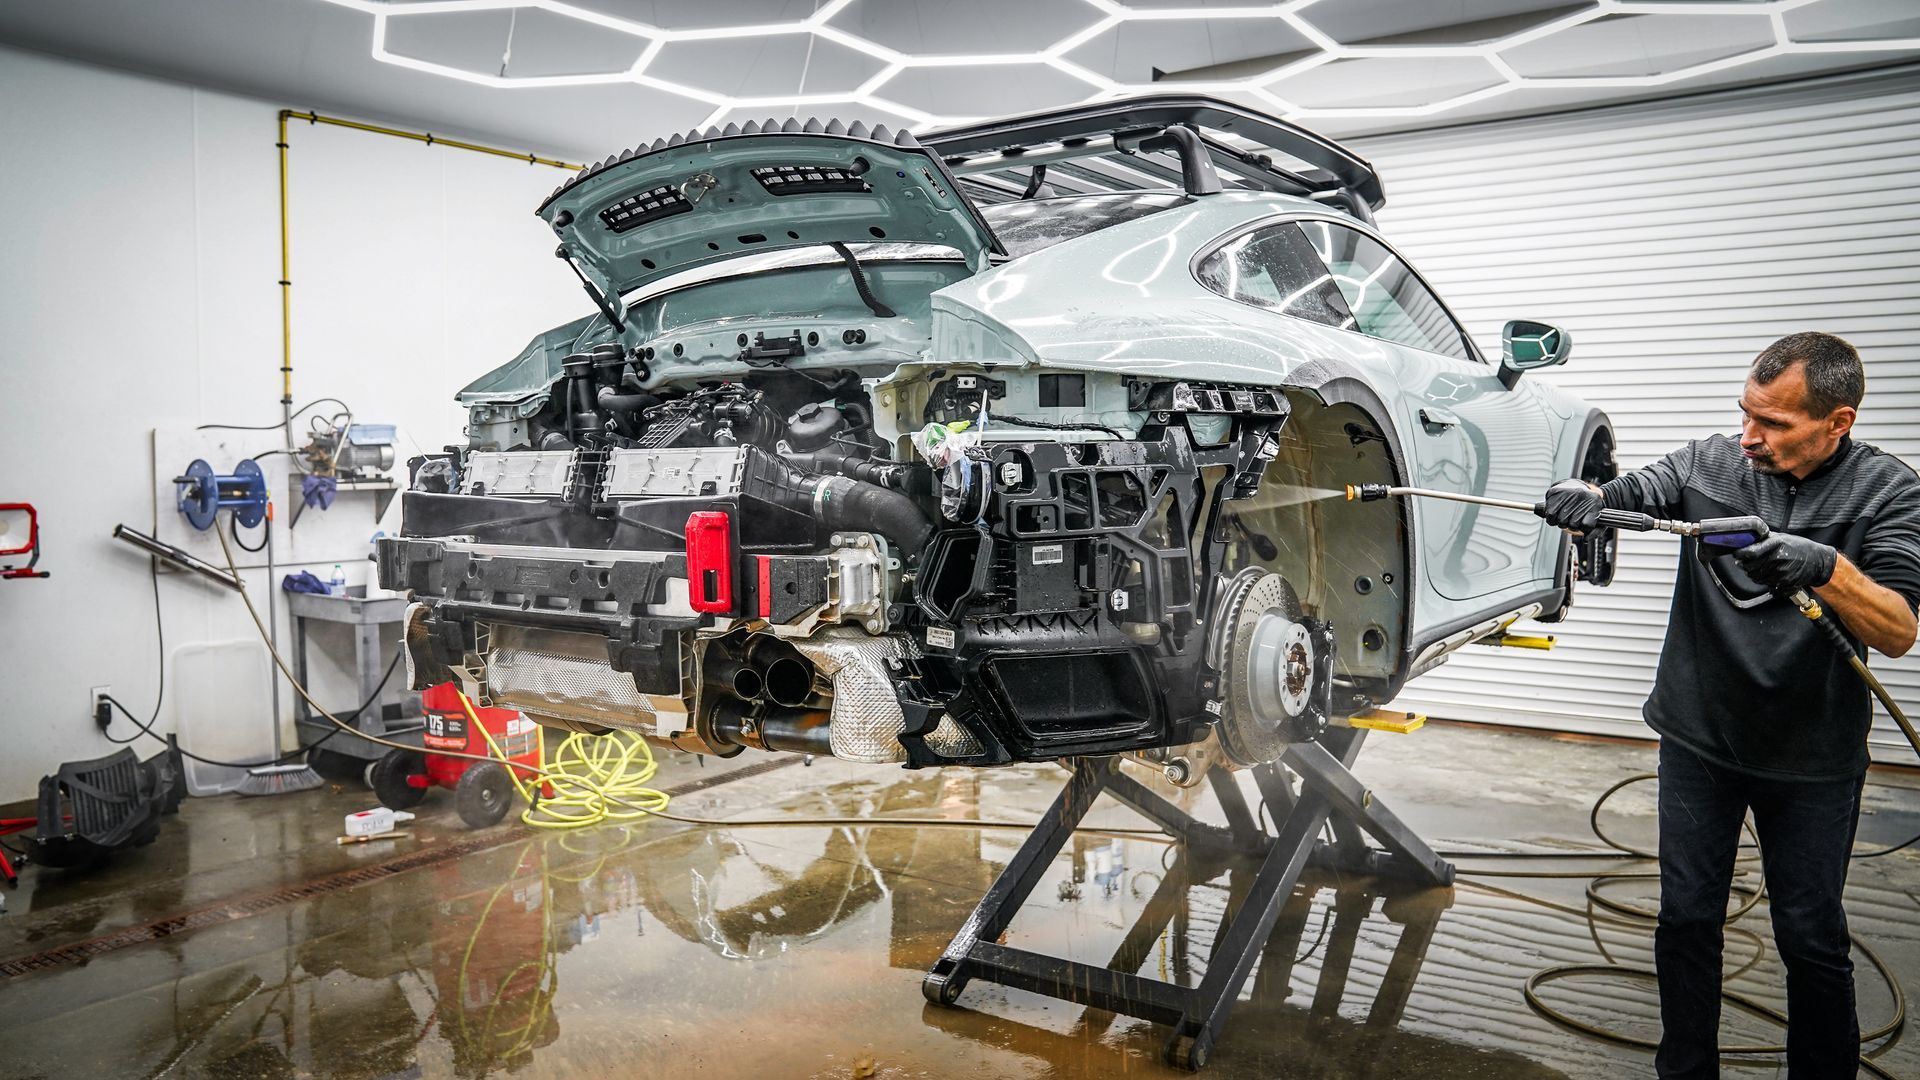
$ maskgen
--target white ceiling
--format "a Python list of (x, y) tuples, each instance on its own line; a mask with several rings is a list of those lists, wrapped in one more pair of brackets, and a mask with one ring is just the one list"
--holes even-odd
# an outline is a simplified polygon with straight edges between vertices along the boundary
[(1204, 90), (1344, 136), (1559, 109), (1920, 59), (1920, 3), (1915, 0), (1302, 0), (1228, 5), (1207, 0), (62, 0), (0, 0), (0, 41), (285, 102), (461, 133), (581, 160), (706, 123), (816, 114), (917, 127), (1145, 91)]

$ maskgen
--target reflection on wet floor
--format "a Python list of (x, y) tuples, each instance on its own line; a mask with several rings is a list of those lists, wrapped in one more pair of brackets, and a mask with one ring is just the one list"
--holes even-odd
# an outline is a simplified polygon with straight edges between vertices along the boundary
[[(859, 1077), (1176, 1075), (1160, 1062), (1165, 1027), (975, 981), (954, 1010), (924, 1004), (919, 981), (1023, 838), (1011, 829), (869, 827), (702, 828), (658, 821), (563, 834), (494, 829), (485, 849), (357, 885), (263, 906), (255, 913), (0, 981), (0, 1076), (626, 1076)], [(1648, 1054), (1582, 1039), (1527, 1009), (1518, 986), (1536, 968), (1566, 962), (1650, 963), (1647, 932), (1591, 917), (1582, 882), (1497, 878), (1434, 891), (1311, 872), (1281, 914), (1205, 1075), (1217, 1077), (1592, 1077), (1649, 1074)], [(352, 792), (312, 792), (263, 802), (192, 801), (180, 836), (134, 857), (108, 885), (42, 875), (0, 915), (0, 961), (400, 854), (318, 849)], [(1066, 848), (1005, 939), (1009, 944), (1191, 986), (1206, 976), (1218, 930), (1248, 886), (1252, 863), (1204, 864), (1152, 839), (1081, 834)], [(1649, 751), (1453, 729), (1377, 746), (1359, 767), (1436, 846), (1552, 847), (1556, 837), (1585, 847), (1585, 801), (1613, 780), (1644, 767)], [(1065, 774), (1052, 768), (911, 773), (822, 762), (714, 786), (680, 800), (676, 809), (697, 816), (915, 815), (1030, 820), (1046, 807)], [(1857, 865), (1848, 896), (1855, 927), (1890, 959), (1910, 988), (1920, 960), (1920, 864), (1906, 852)], [(1580, 1018), (1644, 1035), (1657, 1029), (1650, 989), (1623, 979), (1560, 983), (1544, 993)], [(1728, 936), (1728, 965), (1741, 989), (1774, 1003), (1784, 999), (1763, 905)], [(1920, 831), (1910, 790), (1870, 787), (1863, 845)], [(1624, 839), (1651, 836), (1650, 800), (1636, 795), (1614, 815)], [(1861, 1016), (1870, 1027), (1892, 1006), (1870, 971), (1861, 972)], [(430, 844), (473, 842), (449, 816), (426, 816), (419, 828)], [(1920, 1074), (1920, 1054), (1901, 1043), (1879, 1060), (1897, 1073)], [(1765, 1025), (1729, 1016), (1727, 1038), (1775, 1039)], [(1092, 823), (1132, 828), (1141, 821), (1102, 803)], [(1651, 903), (1653, 886), (1627, 883), (1614, 898)]]

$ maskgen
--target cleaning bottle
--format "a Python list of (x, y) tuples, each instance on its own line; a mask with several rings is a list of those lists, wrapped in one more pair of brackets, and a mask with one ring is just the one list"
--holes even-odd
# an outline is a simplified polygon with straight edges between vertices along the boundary
[(343, 597), (347, 594), (347, 586), (342, 565), (336, 564), (328, 584), (329, 595)]

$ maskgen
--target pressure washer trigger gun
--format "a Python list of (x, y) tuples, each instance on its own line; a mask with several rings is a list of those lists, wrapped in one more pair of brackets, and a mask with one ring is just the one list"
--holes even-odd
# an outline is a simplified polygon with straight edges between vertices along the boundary
[[(1703, 562), (1709, 562), (1718, 555), (1738, 550), (1767, 539), (1771, 533), (1765, 521), (1757, 516), (1736, 516), (1701, 520), (1696, 523), (1686, 523), (1690, 530), (1682, 535), (1694, 535), (1697, 540), (1696, 555)], [(1823, 618), (1824, 612), (1811, 594), (1805, 589), (1795, 589), (1779, 594), (1798, 609), (1800, 613), (1817, 624), (1843, 649), (1850, 651), (1851, 647), (1832, 621)]]
[(1747, 547), (1770, 536), (1768, 524), (1758, 516), (1735, 516), (1706, 519), (1695, 522), (1666, 520), (1631, 511), (1604, 509), (1599, 514), (1599, 526), (1638, 532), (1660, 531), (1697, 539), (1696, 555), (1703, 562), (1709, 562), (1717, 556)]
[[(1757, 516), (1736, 516), (1707, 519), (1692, 523), (1679, 523), (1688, 527), (1680, 535), (1693, 535), (1699, 541), (1701, 558), (1705, 558), (1750, 546), (1768, 538), (1770, 531), (1765, 521)], [(1708, 547), (1720, 550), (1708, 551)]]

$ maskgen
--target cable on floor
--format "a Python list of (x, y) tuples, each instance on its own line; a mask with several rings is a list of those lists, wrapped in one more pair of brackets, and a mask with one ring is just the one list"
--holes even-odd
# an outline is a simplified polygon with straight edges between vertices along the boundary
[[(1658, 1049), (1657, 1041), (1581, 1020), (1545, 1002), (1538, 991), (1548, 983), (1576, 977), (1619, 977), (1652, 982), (1657, 976), (1652, 968), (1637, 965), (1583, 963), (1555, 965), (1535, 971), (1522, 985), (1523, 996), (1530, 1008), (1553, 1023), (1603, 1041), (1644, 1049)], [(1480, 877), (1521, 877), (1574, 880), (1587, 879), (1587, 900), (1614, 914), (1605, 921), (1615, 926), (1646, 930), (1656, 925), (1657, 912), (1602, 896), (1600, 890), (1610, 882), (1626, 880), (1658, 880), (1659, 874), (1646, 872), (1528, 871), (1455, 871), (1462, 884), (1563, 911), (1565, 905), (1471, 880)], [(1609, 800), (1628, 786), (1657, 778), (1657, 773), (1642, 773), (1627, 778), (1606, 789), (1590, 807), (1589, 822), (1594, 835), (1612, 851), (1567, 853), (1551, 852), (1499, 853), (1497, 857), (1520, 859), (1610, 858), (1635, 862), (1657, 861), (1657, 853), (1626, 844), (1608, 834), (1600, 824), (1601, 811)], [(1902, 1029), (1907, 1015), (1904, 989), (1884, 959), (1859, 936), (1849, 931), (1849, 941), (1877, 971), (1892, 997), (1894, 1008), (1891, 1018), (1859, 1036), (1863, 1047)], [(1786, 1026), (1787, 1015), (1753, 998), (1722, 987), (1721, 999), (1742, 1012)], [(1747, 898), (1728, 915), (1724, 924), (1732, 926), (1757, 906), (1765, 891), (1763, 880), (1757, 887), (1736, 883), (1733, 890)], [(1721, 1045), (1722, 1057), (1785, 1054), (1786, 1044)], [(1876, 1076), (1894, 1080), (1895, 1075), (1863, 1053), (1858, 1057), (1860, 1067)], [(1855, 859), (1885, 856), (1920, 841), (1918, 836), (1895, 846), (1852, 855)], [(1495, 857), (1495, 853), (1455, 852), (1451, 856), (1467, 858)]]

